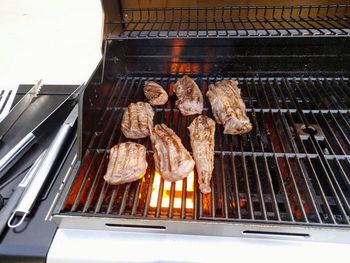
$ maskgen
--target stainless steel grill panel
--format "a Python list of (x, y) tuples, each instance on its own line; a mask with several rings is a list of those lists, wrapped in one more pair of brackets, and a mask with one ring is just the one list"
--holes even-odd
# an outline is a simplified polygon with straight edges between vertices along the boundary
[[(96, 121), (96, 129), (61, 213), (63, 215), (72, 215), (143, 219), (167, 219), (212, 222), (245, 222), (348, 227), (350, 218), (350, 143), (350, 84), (348, 79), (305, 78), (239, 78), (240, 86), (247, 110), (254, 127), (251, 133), (238, 136), (228, 136), (223, 134), (222, 127), (217, 127), (215, 138), (215, 169), (212, 182), (212, 194), (203, 196), (197, 188), (197, 179), (195, 174), (194, 192), (186, 191), (187, 179), (183, 180), (181, 191), (177, 190), (174, 182), (169, 189), (165, 189), (164, 179), (160, 179), (159, 194), (166, 190), (169, 197), (169, 207), (162, 207), (162, 194), (158, 195), (155, 208), (150, 205), (153, 184), (155, 176), (151, 145), (149, 139), (135, 140), (147, 147), (149, 168), (144, 178), (136, 182), (119, 186), (111, 186), (102, 181), (107, 166), (109, 149), (114, 145), (127, 140), (119, 129), (124, 107), (133, 102), (145, 99), (142, 90), (144, 81), (150, 79), (157, 81), (166, 89), (170, 97), (166, 105), (156, 109), (154, 123), (165, 123), (179, 135), (187, 149), (191, 150), (187, 128), (194, 117), (183, 117), (175, 107), (176, 96), (173, 92), (173, 84), (177, 81), (176, 77), (166, 77), (152, 78), (123, 76), (111, 81), (106, 108), (100, 119)], [(222, 79), (217, 77), (194, 77), (204, 95), (209, 84)], [(212, 116), (208, 100), (205, 99), (204, 114)], [(193, 198), (193, 208), (187, 207), (187, 198)], [(175, 207), (174, 203), (179, 197), (182, 201), (179, 208)]]

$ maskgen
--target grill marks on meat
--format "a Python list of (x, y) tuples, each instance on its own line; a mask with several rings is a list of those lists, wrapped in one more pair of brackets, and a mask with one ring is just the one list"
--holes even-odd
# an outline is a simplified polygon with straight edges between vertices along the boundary
[(106, 173), (104, 176), (104, 180), (109, 184), (116, 185), (133, 182), (143, 177), (146, 172), (147, 167), (146, 154), (146, 148), (142, 145), (135, 143), (131, 142), (127, 142), (116, 145), (112, 147), (110, 151), (109, 160)]
[(173, 182), (179, 180), (183, 179), (188, 176), (194, 167), (194, 162), (190, 154), (185, 148), (182, 143), (179, 137), (175, 134), (173, 130), (169, 128), (164, 124), (157, 124), (152, 130), (151, 136), (152, 146), (154, 153), (155, 169), (165, 180)]
[(138, 102), (136, 103), (130, 103), (126, 109), (125, 109), (121, 125), (121, 129), (124, 135), (128, 138), (137, 139), (146, 137), (150, 135), (150, 130), (153, 126), (153, 122), (154, 112), (150, 104), (143, 102)]
[(203, 96), (200, 90), (195, 82), (188, 76), (185, 75), (175, 83), (175, 92), (178, 98), (176, 103), (183, 116), (198, 114), (201, 114), (203, 109)]
[(160, 85), (155, 82), (151, 81), (146, 81), (144, 87), (144, 93), (149, 102), (152, 106), (160, 105), (164, 105), (168, 100), (168, 95), (164, 89)]
[(204, 194), (211, 193), (210, 182), (214, 167), (214, 148), (215, 122), (210, 118), (201, 114), (200, 116), (196, 117), (188, 128), (190, 132), (190, 140), (197, 171), (198, 175), (198, 180), (200, 191)]
[(209, 85), (207, 95), (211, 104), (212, 110), (217, 123), (224, 125), (224, 134), (233, 134), (233, 135), (246, 133), (252, 130), (252, 125), (249, 119), (246, 114), (246, 110), (245, 105), (241, 97), (240, 90), (238, 87), (238, 81), (234, 80), (223, 80), (217, 82), (214, 84)]

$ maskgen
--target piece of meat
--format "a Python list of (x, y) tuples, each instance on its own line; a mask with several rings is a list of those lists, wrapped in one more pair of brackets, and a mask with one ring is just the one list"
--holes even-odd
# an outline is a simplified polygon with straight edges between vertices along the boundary
[(149, 103), (141, 102), (135, 103), (130, 103), (124, 112), (121, 127), (121, 129), (125, 137), (135, 139), (144, 138), (150, 135), (150, 130), (153, 126), (153, 122), (154, 112), (152, 108)]
[(214, 167), (214, 146), (215, 122), (210, 118), (201, 114), (200, 116), (196, 117), (188, 128), (190, 132), (190, 140), (192, 149), (192, 153), (195, 161), (198, 178), (199, 188), (202, 193), (206, 194), (211, 192), (210, 183)]
[(240, 90), (238, 87), (238, 81), (234, 80), (223, 80), (217, 82), (214, 84), (209, 85), (207, 95), (211, 104), (212, 110), (217, 123), (224, 125), (224, 134), (233, 134), (233, 135), (246, 133), (252, 130), (252, 125), (249, 119), (246, 114), (246, 110), (245, 105), (241, 97)]
[(152, 130), (150, 139), (151, 137), (152, 146), (154, 153), (155, 169), (165, 180), (173, 182), (179, 180), (183, 179), (188, 176), (194, 167), (194, 162), (190, 154), (185, 148), (182, 143), (179, 137), (175, 134), (173, 130), (169, 128), (164, 124), (157, 124)]
[(164, 89), (160, 85), (155, 82), (151, 81), (145, 81), (144, 89), (144, 93), (149, 102), (152, 106), (160, 105), (164, 105), (168, 100), (168, 95)]
[(147, 167), (146, 154), (146, 149), (143, 145), (131, 142), (127, 142), (116, 145), (112, 147), (110, 151), (109, 160), (106, 173), (104, 176), (104, 180), (108, 183), (112, 185), (116, 185), (133, 182), (143, 177), (146, 172)]
[(203, 96), (200, 90), (195, 82), (191, 78), (185, 75), (175, 83), (175, 92), (178, 98), (176, 104), (181, 112), (184, 116), (197, 114), (201, 114), (203, 109)]

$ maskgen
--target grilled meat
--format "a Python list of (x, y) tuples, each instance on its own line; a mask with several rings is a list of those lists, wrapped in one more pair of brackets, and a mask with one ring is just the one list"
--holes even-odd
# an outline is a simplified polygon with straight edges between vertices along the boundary
[(209, 86), (207, 94), (206, 94), (210, 101), (213, 113), (217, 123), (224, 125), (224, 134), (233, 134), (233, 135), (246, 133), (252, 130), (252, 125), (249, 119), (246, 114), (246, 110), (245, 105), (242, 99), (240, 94), (240, 90), (238, 87), (238, 81), (234, 80), (223, 80), (210, 85)]
[(135, 143), (131, 142), (127, 142), (116, 145), (110, 149), (109, 161), (104, 179), (108, 184), (116, 185), (133, 182), (143, 177), (146, 172), (147, 167), (146, 156), (146, 148), (142, 145)]
[(198, 177), (199, 188), (202, 193), (206, 194), (211, 192), (210, 183), (214, 166), (214, 145), (215, 123), (212, 119), (203, 115), (199, 115), (201, 116), (196, 117), (188, 128), (190, 132), (190, 140), (197, 171)]
[(194, 161), (189, 153), (182, 144), (180, 138), (175, 134), (173, 130), (169, 128), (164, 124), (158, 124), (152, 129), (151, 136), (152, 146), (154, 153), (155, 168), (158, 173), (166, 180), (171, 182), (183, 179), (188, 176), (194, 167)]
[(125, 109), (122, 121), (121, 128), (124, 135), (128, 138), (137, 139), (146, 137), (150, 135), (150, 130), (153, 126), (153, 122), (154, 112), (150, 104), (143, 102), (138, 102), (136, 103), (130, 103), (126, 109)]
[(176, 103), (183, 116), (198, 114), (201, 114), (203, 109), (203, 96), (200, 90), (195, 82), (188, 76), (185, 75), (175, 83), (175, 92), (178, 98)]
[(160, 85), (155, 82), (151, 81), (146, 81), (144, 87), (144, 93), (149, 102), (152, 106), (160, 105), (164, 105), (168, 100), (168, 95), (164, 89)]

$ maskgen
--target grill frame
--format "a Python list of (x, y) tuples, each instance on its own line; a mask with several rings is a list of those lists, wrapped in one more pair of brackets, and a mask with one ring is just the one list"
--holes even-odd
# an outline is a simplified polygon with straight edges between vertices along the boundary
[(323, 227), (308, 225), (310, 226), (296, 225), (292, 227), (288, 225), (267, 223), (265, 224), (246, 222), (232, 222), (228, 223), (216, 222), (209, 222), (187, 221), (181, 222), (177, 220), (160, 220), (125, 218), (120, 218), (92, 216), (89, 217), (77, 215), (73, 216), (58, 214), (53, 216), (53, 220), (61, 229), (75, 229), (98, 230), (106, 231), (129, 232), (182, 234), (189, 235), (201, 235), (220, 236), (245, 238), (249, 237), (258, 238), (269, 238), (283, 240), (304, 241), (325, 242), (344, 243), (348, 244), (350, 242), (349, 235), (349, 228), (323, 226)]
[[(107, 15), (105, 22), (105, 34), (110, 29), (103, 42), (103, 57), (81, 97), (78, 132), (80, 157), (68, 172), (53, 213), (53, 220), (61, 227), (112, 230), (143, 231), (189, 234), (198, 234), (230, 236), (276, 236), (306, 240), (344, 242), (349, 243), (349, 201), (338, 182), (340, 176), (333, 173), (332, 166), (343, 167), (341, 171), (346, 178), (345, 171), (349, 170), (349, 149), (340, 144), (349, 141), (349, 137), (341, 122), (348, 128), (350, 121), (342, 115), (349, 115), (349, 70), (346, 66), (350, 57), (347, 34), (304, 34), (310, 38), (300, 38), (300, 32), (283, 35), (271, 35), (267, 38), (255, 33), (246, 38), (239, 34), (235, 36), (206, 35), (204, 40), (199, 36), (177, 34), (174, 39), (164, 39), (156, 30), (154, 35), (134, 39), (113, 34), (109, 20), (114, 17)], [(107, 136), (101, 144), (116, 143), (123, 137), (120, 133), (109, 138), (107, 132), (98, 132), (98, 126), (107, 126), (117, 119), (111, 114), (109, 119), (105, 110), (120, 111), (131, 101), (144, 100), (140, 97), (129, 100), (128, 96), (134, 93), (133, 85), (122, 83), (122, 90), (126, 92), (125, 96), (113, 86), (114, 82), (124, 78), (137, 85), (136, 90), (140, 90), (144, 80), (149, 79), (162, 82), (167, 87), (183, 74), (187, 74), (197, 79), (212, 82), (224, 78), (238, 78), (243, 88), (243, 94), (253, 126), (260, 128), (248, 135), (250, 140), (234, 139), (240, 150), (232, 143), (219, 142), (216, 151), (216, 161), (221, 164), (228, 162), (235, 167), (235, 158), (241, 158), (242, 175), (247, 191), (245, 198), (251, 219), (243, 218), (243, 214), (237, 210), (237, 218), (227, 218), (232, 207), (228, 207), (227, 200), (231, 198), (225, 190), (222, 194), (224, 219), (215, 217), (216, 210), (208, 217), (203, 215), (202, 205), (193, 210), (190, 219), (182, 208), (178, 217), (176, 209), (169, 209), (165, 217), (159, 206), (154, 212), (154, 217), (136, 217), (123, 214), (127, 208), (135, 212), (135, 204), (130, 209), (124, 200), (134, 188), (129, 184), (122, 188), (122, 199), (120, 207), (116, 211), (114, 199), (120, 190), (113, 188), (105, 214), (89, 212), (89, 202), (83, 202), (84, 213), (62, 211), (75, 181), (79, 176), (79, 169), (85, 169), (83, 160), (89, 153), (88, 147), (93, 147), (92, 137)], [(277, 166), (273, 169), (287, 171), (288, 178), (280, 177), (284, 202), (289, 203), (288, 191), (294, 191), (294, 198), (302, 209), (304, 198), (298, 190), (301, 179), (304, 184), (304, 189), (310, 196), (312, 209), (327, 210), (331, 216), (334, 203), (344, 218), (344, 224), (339, 224), (334, 216), (328, 218), (332, 223), (323, 222), (319, 214), (315, 213), (315, 219), (310, 220), (308, 214), (300, 208), (301, 219), (296, 220), (290, 204), (285, 210), (290, 220), (284, 220), (281, 213), (276, 213), (275, 219), (271, 220), (264, 202), (258, 202), (263, 209), (259, 219), (254, 218), (256, 200), (265, 200), (265, 194), (259, 174), (258, 160), (262, 160), (267, 178), (272, 178), (268, 171), (271, 159)], [(330, 201), (321, 190), (321, 197), (314, 200), (315, 190), (309, 191), (309, 173), (331, 185), (331, 191), (336, 198)], [(284, 133), (276, 132), (274, 140), (267, 149), (268, 139), (262, 142), (264, 121), (272, 120), (274, 130), (281, 129)], [(170, 123), (180, 114), (174, 108), (174, 95), (170, 107), (157, 110), (165, 114), (171, 114)], [(249, 177), (257, 174), (257, 190), (249, 191)], [(217, 172), (222, 183), (219, 187), (226, 189), (227, 174), (222, 170)], [(301, 131), (302, 125), (316, 128), (316, 134), (311, 136)], [(279, 212), (280, 196), (271, 194), (270, 201)], [(202, 202), (202, 196), (197, 189), (195, 177), (195, 203)], [(114, 96), (125, 104), (109, 107), (108, 103), (113, 102)], [(102, 115), (111, 121), (95, 125)], [(108, 153), (105, 146), (96, 150), (106, 157)], [(313, 203), (320, 199), (327, 205), (321, 208)], [(292, 132), (297, 133), (297, 141), (283, 143), (293, 137)], [(178, 134), (190, 124), (189, 119), (183, 127), (174, 131)], [(174, 202), (174, 185), (172, 183), (170, 203)], [(236, 189), (232, 193), (237, 200), (242, 198)], [(322, 168), (324, 176), (318, 177), (316, 168)], [(258, 91), (263, 86), (261, 94), (266, 100), (259, 100)], [(330, 139), (338, 146), (328, 148)], [(99, 168), (99, 181), (103, 172), (103, 164)], [(298, 49), (299, 43), (306, 49), (302, 53)], [(324, 182), (314, 179), (321, 189)], [(74, 211), (79, 207), (79, 202), (73, 202)], [(337, 126), (334, 132), (330, 127), (330, 122)], [(312, 152), (302, 150), (314, 145)], [(290, 181), (288, 190), (284, 184), (286, 179)], [(115, 23), (125, 30), (125, 23)], [(84, 176), (82, 181), (89, 182), (89, 176)], [(294, 175), (296, 165), (301, 173)], [(209, 47), (216, 52), (206, 54)], [(256, 85), (249, 84), (249, 80), (256, 80)], [(238, 174), (236, 176), (234, 185), (237, 189)], [(190, 149), (188, 137), (185, 147)], [(350, 183), (344, 179), (348, 191)], [(141, 189), (136, 186), (136, 197)], [(205, 109), (210, 110), (206, 99)], [(120, 5), (120, 17), (124, 15)], [(299, 81), (302, 87), (293, 85)], [(301, 142), (309, 140), (309, 146)], [(305, 162), (309, 164), (309, 169), (305, 169)], [(218, 201), (213, 197), (211, 205)], [(285, 43), (286, 49), (279, 49)], [(122, 114), (116, 117), (120, 122)], [(274, 189), (271, 179), (268, 183)], [(252, 100), (255, 90), (257, 97)], [(320, 128), (323, 124), (327, 131)], [(261, 143), (256, 144), (257, 137)], [(246, 72), (247, 64), (250, 70)], [(336, 83), (336, 88), (331, 88)], [(112, 129), (117, 130), (117, 125)]]

